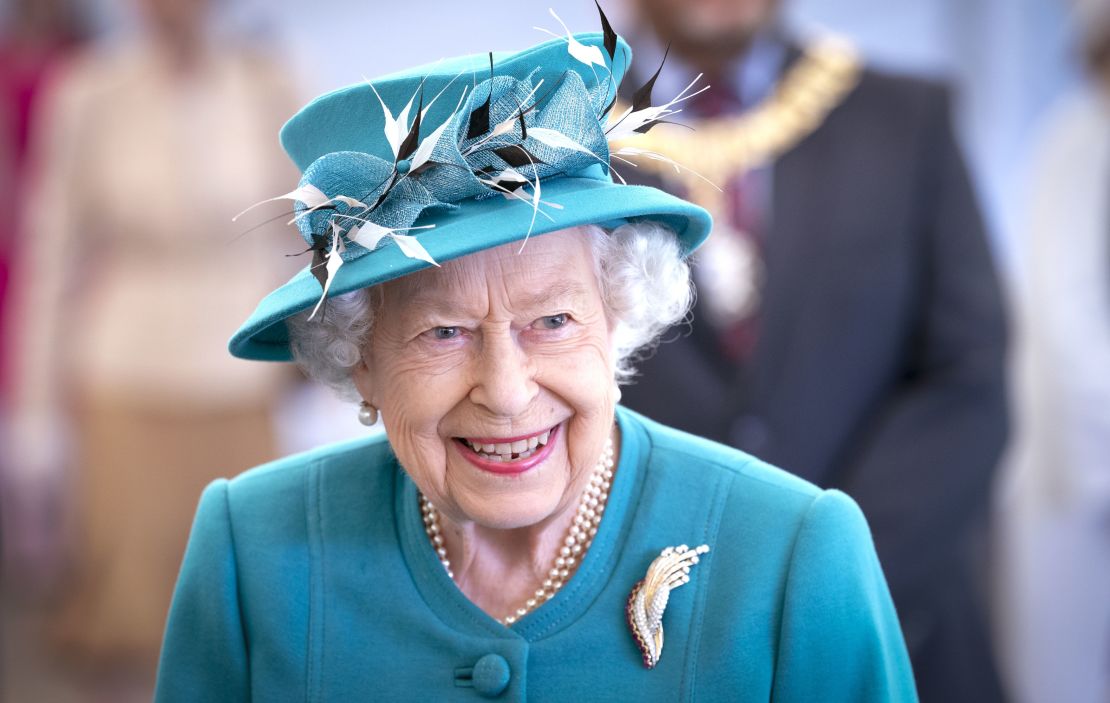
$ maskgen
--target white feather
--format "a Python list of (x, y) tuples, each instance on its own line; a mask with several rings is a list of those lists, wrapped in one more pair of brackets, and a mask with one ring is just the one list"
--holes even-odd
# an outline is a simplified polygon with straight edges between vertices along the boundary
[(671, 109), (675, 106), (696, 96), (708, 89), (708, 85), (693, 93), (687, 94), (690, 89), (701, 79), (702, 74), (698, 74), (676, 97), (662, 105), (649, 107), (633, 112), (631, 107), (626, 108), (620, 115), (612, 118), (606, 129), (606, 136), (610, 143), (616, 142), (636, 135), (636, 130), (649, 123), (656, 120), (661, 120), (679, 113), (682, 109)]
[(389, 235), (397, 244), (404, 255), (408, 257), (425, 261), (438, 267), (439, 265), (424, 248), (414, 236), (394, 234)]
[(375, 249), (384, 237), (400, 232), (428, 229), (434, 228), (435, 225), (427, 225), (415, 227), (390, 229), (361, 218), (352, 218), (358, 220), (361, 224), (351, 229), (347, 236), (349, 240), (371, 251)]
[(243, 215), (256, 207), (266, 203), (284, 199), (292, 200), (303, 203), (311, 209), (316, 209), (331, 202), (329, 198), (321, 191), (311, 184), (306, 184), (288, 193), (261, 201), (250, 206), (232, 218), (232, 221), (236, 221)]
[(604, 56), (600, 48), (596, 46), (588, 46), (584, 45), (575, 38), (565, 23), (556, 13), (553, 8), (549, 8), (549, 12), (560, 24), (566, 32), (566, 40), (568, 44), (568, 51), (572, 57), (584, 64), (589, 65), (596, 65), (605, 68), (607, 67)]
[(368, 206), (361, 201), (351, 197), (342, 195), (337, 195), (329, 201), (338, 201), (350, 207), (356, 207), (366, 209)]
[(409, 131), (408, 114), (416, 95), (412, 96), (400, 114), (395, 117), (385, 103), (372, 82), (367, 81), (382, 107), (384, 119), (383, 129), (386, 139), (392, 150), (395, 159), (398, 155), (400, 147)]
[[(454, 122), (450, 115), (439, 127), (421, 141), (411, 160), (410, 172), (418, 168), (424, 164), (429, 160), (436, 145), (447, 127)], [(459, 100), (459, 105), (456, 106), (456, 112), (461, 105), (466, 94), (465, 88)]]
[(340, 229), (333, 221), (332, 226), (332, 244), (331, 251), (327, 258), (326, 267), (327, 274), (322, 294), (308, 320), (312, 320), (315, 316), (324, 302), (326, 298), (331, 285), (335, 278), (337, 272), (343, 263), (341, 252), (342, 241), (340, 237)]
[(377, 247), (380, 242), (386, 235), (390, 234), (394, 231), (371, 222), (366, 222), (353, 228), (347, 236), (350, 240), (372, 251)]
[(717, 190), (721, 191), (720, 187), (696, 171), (685, 166), (662, 154), (644, 149), (626, 146), (612, 153), (613, 157), (634, 156), (639, 156), (669, 164), (675, 169), (676, 173), (687, 171), (693, 174)]
[(561, 148), (588, 154), (599, 160), (603, 160), (591, 151), (577, 142), (558, 131), (551, 128), (533, 127), (528, 130), (528, 134), (530, 138), (534, 138), (544, 144), (553, 148)]

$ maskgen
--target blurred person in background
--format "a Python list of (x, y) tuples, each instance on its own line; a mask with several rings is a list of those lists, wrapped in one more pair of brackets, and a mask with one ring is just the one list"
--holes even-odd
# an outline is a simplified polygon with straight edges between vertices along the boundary
[(704, 72), (711, 89), (686, 103), (683, 115), (694, 131), (660, 127), (638, 144), (699, 171), (678, 173), (666, 160), (650, 173), (626, 168), (624, 176), (662, 185), (698, 201), (715, 213), (715, 234), (694, 265), (699, 295), (691, 329), (674, 333), (641, 368), (641, 379), (623, 394), (629, 406), (670, 425), (702, 434), (762, 456), (820, 485), (841, 488), (858, 500), (870, 522), (906, 636), (922, 701), (995, 701), (1001, 697), (979, 592), (975, 549), (982, 537), (991, 481), (1007, 432), (1003, 361), (1006, 334), (999, 286), (977, 204), (950, 122), (948, 93), (941, 84), (869, 70), (849, 45), (826, 38), (801, 43), (781, 29), (778, 0), (630, 0), (641, 21), (641, 31), (630, 39), (642, 65), (658, 65), (669, 45), (669, 57), (656, 85), (664, 93)]
[[(68, 0), (16, 0), (9, 9), (0, 32), (0, 210), (8, 215), (0, 219), (0, 334), (5, 328), (5, 312), (12, 266), (17, 257), (17, 233), (22, 201), (30, 175), (27, 156), (36, 97), (44, 90), (54, 70), (84, 39), (84, 20)], [(43, 531), (11, 533), (5, 529), (21, 519), (10, 509), (17, 507), (4, 499), (7, 482), (0, 450), (0, 556), (14, 552), (25, 555), (41, 552), (48, 537)], [(0, 343), (0, 444), (4, 443), (10, 378), (6, 344)]]
[[(81, 41), (83, 33), (80, 18), (68, 0), (15, 0), (0, 33), (0, 212), (18, 213), (17, 189), (23, 180), (32, 114), (32, 106), (54, 65)], [(0, 218), (0, 329), (3, 329), (4, 301), (16, 242), (15, 233), (15, 217)], [(8, 387), (4, 349), (0, 344), (0, 399)]]
[(997, 625), (1004, 672), (1013, 699), (1019, 703), (1050, 701), (1101, 703), (1110, 700), (1110, 211), (1110, 3), (1100, 0), (1080, 3), (1077, 15), (1086, 37), (1086, 56), (1091, 79), (1086, 88), (1063, 102), (1049, 120), (1033, 163), (1019, 290), (1016, 297), (1015, 406), (1016, 430), (996, 506), (997, 570)]
[(118, 664), (152, 679), (161, 633), (197, 496), (213, 477), (232, 474), (275, 455), (269, 410), (286, 377), (276, 366), (246, 364), (227, 358), (224, 341), (257, 296), (285, 277), (266, 260), (247, 255), (269, 231), (245, 233), (230, 220), (241, 206), (275, 192), (295, 174), (273, 145), (273, 132), (298, 103), (284, 72), (259, 48), (213, 39), (208, 0), (140, 0), (134, 4), (143, 22), (139, 37), (122, 45), (90, 52), (69, 64), (42, 106), (32, 152), (37, 175), (25, 204), (7, 339), (14, 343), (13, 425), (7, 460), (22, 484), (10, 489), (15, 499), (60, 475), (71, 484), (73, 511), (72, 574), (65, 579), (64, 602), (50, 631), (63, 650), (107, 675)]

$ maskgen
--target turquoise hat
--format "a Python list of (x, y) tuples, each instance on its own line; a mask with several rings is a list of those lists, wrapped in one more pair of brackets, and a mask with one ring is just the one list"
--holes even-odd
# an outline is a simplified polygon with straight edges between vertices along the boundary
[[(609, 227), (637, 220), (659, 221), (675, 231), (686, 254), (692, 251), (707, 237), (712, 221), (706, 210), (654, 188), (620, 184), (619, 160), (612, 164), (609, 144), (644, 131), (674, 112), (686, 93), (660, 107), (650, 105), (652, 81), (636, 92), (631, 107), (614, 107), (616, 91), (632, 57), (628, 45), (611, 31), (603, 17), (604, 33), (562, 36), (517, 53), (478, 55), (443, 61), (337, 90), (311, 101), (281, 129), (282, 145), (304, 175), (297, 190), (280, 197), (293, 201), (295, 220), (313, 258), (312, 263), (263, 300), (229, 342), (230, 353), (240, 358), (279, 361), (292, 360), (285, 320), (304, 311), (326, 316), (326, 299), (396, 278), (488, 248), (588, 223)], [(615, 152), (620, 160), (655, 156), (630, 147)]]

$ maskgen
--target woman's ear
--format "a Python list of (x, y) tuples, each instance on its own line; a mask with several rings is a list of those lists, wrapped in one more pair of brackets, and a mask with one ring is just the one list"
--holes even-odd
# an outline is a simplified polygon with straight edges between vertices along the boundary
[[(372, 405), (377, 406), (374, 390), (376, 385), (373, 371), (374, 367), (373, 358), (372, 337), (367, 331), (360, 341), (358, 349), (359, 357), (357, 361), (350, 369), (350, 376), (361, 398)], [(381, 292), (380, 287), (376, 286), (369, 290), (372, 322), (376, 322), (381, 308)]]

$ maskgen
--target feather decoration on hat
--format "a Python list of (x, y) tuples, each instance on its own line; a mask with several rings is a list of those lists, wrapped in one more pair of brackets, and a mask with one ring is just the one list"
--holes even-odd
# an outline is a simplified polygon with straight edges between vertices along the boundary
[[(330, 152), (308, 165), (297, 190), (262, 202), (293, 200), (293, 218), (314, 256), (310, 269), (323, 292), (311, 316), (320, 311), (342, 264), (368, 254), (390, 239), (406, 257), (439, 265), (415, 236), (404, 232), (434, 228), (433, 224), (415, 226), (416, 220), (429, 209), (452, 210), (464, 199), (498, 196), (522, 201), (533, 208), (526, 243), (539, 217), (553, 218), (545, 209), (562, 209), (561, 205), (541, 199), (542, 183), (547, 178), (577, 174), (598, 163), (624, 183), (612, 163), (614, 159), (635, 166), (634, 157), (671, 161), (661, 155), (626, 145), (611, 151), (610, 144), (642, 134), (682, 111), (680, 105), (707, 88), (694, 89), (700, 75), (671, 101), (652, 106), (652, 90), (664, 64), (633, 95), (632, 104), (618, 115), (612, 115), (619, 84), (614, 86), (618, 39), (600, 5), (596, 2), (603, 31), (602, 47), (579, 41), (553, 9), (549, 12), (565, 31), (565, 35), (538, 28), (566, 42), (568, 55), (591, 70), (585, 74), (569, 69), (552, 82), (536, 76), (539, 68), (524, 78), (497, 74), (494, 55), (489, 53), (489, 79), (463, 89), (454, 110), (431, 130), (426, 119), (432, 105), (450, 86), (454, 78), (425, 104), (425, 78), (396, 113), (372, 81), (367, 82), (382, 111), (381, 131), (391, 159), (364, 152)], [(583, 80), (593, 74), (593, 88)]]

